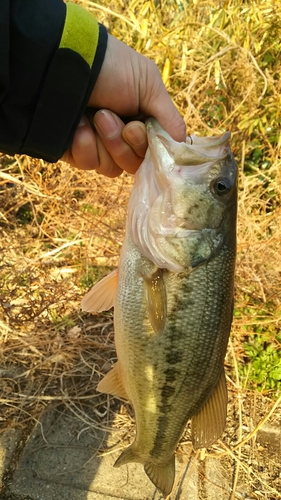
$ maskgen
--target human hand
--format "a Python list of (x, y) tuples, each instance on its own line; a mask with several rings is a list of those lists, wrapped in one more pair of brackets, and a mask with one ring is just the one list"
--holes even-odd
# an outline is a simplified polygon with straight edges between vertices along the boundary
[(80, 169), (89, 170), (94, 169), (99, 173), (113, 178), (121, 175), (124, 170), (133, 175), (143, 160), (148, 145), (145, 124), (139, 121), (133, 121), (125, 125), (119, 117), (114, 113), (104, 109), (97, 112), (93, 119), (94, 131), (86, 116), (82, 118), (78, 128), (75, 133), (73, 142), (71, 147), (63, 156), (61, 159)]
[(102, 109), (96, 113), (93, 120), (94, 132), (87, 118), (83, 118), (75, 134), (71, 149), (66, 152), (63, 159), (73, 165), (83, 169), (95, 169), (99, 172), (109, 177), (115, 177), (119, 175), (125, 170), (130, 173), (135, 173), (145, 154), (147, 143), (145, 125), (139, 121), (129, 122), (126, 126), (117, 115), (130, 116), (135, 116), (141, 113), (147, 117), (152, 116), (156, 118), (164, 129), (177, 141), (185, 141), (186, 136), (185, 125), (183, 120), (173, 104), (166, 90), (157, 67), (152, 61), (141, 55), (115, 38), (109, 35), (107, 48), (104, 61), (96, 83), (89, 101), (89, 106)]

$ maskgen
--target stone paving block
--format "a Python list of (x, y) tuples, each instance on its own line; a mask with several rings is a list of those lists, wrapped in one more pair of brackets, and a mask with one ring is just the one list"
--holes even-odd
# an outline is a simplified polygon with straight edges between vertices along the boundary
[(9, 489), (13, 494), (21, 496), (27, 495), (33, 500), (90, 500), (117, 498), (127, 500), (159, 500), (163, 497), (158, 493), (145, 474), (140, 464), (130, 464), (131, 467), (113, 468), (113, 464), (117, 457), (118, 453), (101, 457), (98, 451), (108, 442), (108, 437), (105, 432), (91, 427), (87, 429), (85, 424), (68, 412), (61, 413), (56, 410), (45, 411), (39, 426), (35, 429), (26, 445), (15, 472)]
[(12, 457), (17, 445), (21, 435), (21, 432), (18, 430), (12, 429), (8, 429), (0, 433), (0, 489), (3, 484), (3, 476), (9, 467)]
[(269, 424), (265, 424), (258, 432), (257, 437), (257, 441), (263, 446), (267, 447), (270, 451), (273, 456), (280, 459), (281, 455), (281, 426), (277, 427), (278, 426), (273, 426)]
[[(49, 408), (45, 413), (31, 435), (20, 458), (9, 489), (11, 493), (21, 498), (27, 497), (32, 500), (159, 500), (164, 497), (159, 493), (147, 477), (141, 464), (131, 464), (118, 468), (112, 466), (119, 455), (120, 451), (100, 457), (100, 450), (117, 441), (116, 432), (111, 438), (106, 432), (92, 426), (88, 426), (76, 417), (68, 409), (62, 412), (57, 409)], [(202, 498), (206, 500), (225, 500), (229, 498), (224, 492), (230, 492), (231, 474), (227, 474), (223, 471), (219, 460), (207, 458), (203, 462), (194, 458), (186, 461), (183, 456), (180, 464), (177, 460), (175, 490), (171, 498), (175, 500), (198, 500)], [(204, 477), (204, 496), (202, 497), (202, 477)]]
[(205, 461), (205, 466), (206, 480), (204, 483), (206, 498), (214, 499), (219, 500), (229, 500), (231, 483), (232, 481), (231, 472), (228, 470), (224, 470), (219, 460), (211, 457), (207, 457)]

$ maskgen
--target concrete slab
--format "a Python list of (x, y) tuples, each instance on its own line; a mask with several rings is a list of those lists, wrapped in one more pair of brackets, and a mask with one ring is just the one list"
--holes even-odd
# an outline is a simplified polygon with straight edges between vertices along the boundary
[(263, 446), (269, 449), (271, 454), (280, 460), (281, 452), (281, 428), (280, 424), (279, 427), (268, 424), (265, 424), (258, 432), (257, 437), (257, 441)]
[[(49, 408), (45, 413), (31, 435), (20, 458), (8, 491), (18, 498), (28, 498), (34, 500), (159, 500), (164, 498), (155, 488), (144, 473), (142, 465), (138, 464), (130, 464), (117, 469), (113, 467), (114, 462), (119, 455), (120, 451), (101, 457), (99, 453), (102, 448), (106, 448), (109, 444), (116, 443), (118, 437), (115, 432), (112, 437), (96, 426), (89, 426), (76, 417), (68, 410)], [(181, 461), (177, 461), (177, 475), (174, 489), (171, 499), (197, 500), (203, 498), (207, 500), (225, 500), (229, 498), (231, 482), (230, 474), (225, 474), (219, 461), (213, 458), (206, 458), (203, 462), (196, 461), (194, 457), (188, 460), (181, 456)], [(186, 458), (189, 454), (189, 449), (187, 445)], [(202, 477), (205, 486), (202, 491)]]
[(7, 429), (0, 433), (0, 490), (3, 485), (3, 477), (7, 470), (9, 469), (11, 460), (12, 460), (13, 454), (17, 446), (19, 440), (21, 436), (20, 430), (11, 429)]
[(128, 468), (124, 467), (117, 469), (112, 467), (119, 453), (100, 457), (99, 452), (109, 439), (107, 433), (97, 428), (90, 428), (68, 411), (61, 413), (57, 408), (46, 411), (27, 443), (20, 459), (11, 484), (9, 488), (10, 492), (21, 497), (26, 495), (33, 500), (90, 500), (105, 499), (144, 500), (149, 499), (160, 500), (162, 497), (148, 479), (144, 473), (141, 465), (135, 464)]
[(212, 457), (208, 457), (205, 461), (205, 466), (206, 480), (204, 483), (206, 498), (210, 499), (223, 500), (229, 500), (232, 483), (231, 471), (227, 470), (224, 470), (221, 462), (217, 459)]

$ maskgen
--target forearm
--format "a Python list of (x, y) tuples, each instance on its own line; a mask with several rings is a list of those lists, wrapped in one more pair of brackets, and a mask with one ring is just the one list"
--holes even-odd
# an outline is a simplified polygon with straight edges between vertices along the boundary
[(85, 109), (103, 61), (106, 48), (107, 36), (105, 29), (97, 24), (93, 16), (75, 4), (64, 4), (62, 0), (1, 0), (0, 13), (0, 51), (1, 57), (0, 80), (0, 151), (10, 154), (23, 153), (55, 162), (71, 145), (74, 133)]

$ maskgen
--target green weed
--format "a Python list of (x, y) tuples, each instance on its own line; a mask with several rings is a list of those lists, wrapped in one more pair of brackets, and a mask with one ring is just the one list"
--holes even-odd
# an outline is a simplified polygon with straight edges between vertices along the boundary
[(76, 325), (76, 321), (68, 315), (62, 315), (58, 312), (56, 308), (52, 309), (54, 310), (49, 310), (51, 311), (52, 321), (55, 326), (57, 330), (61, 330), (65, 328), (71, 328), (75, 326)]
[(97, 216), (101, 215), (101, 207), (95, 207), (90, 204), (83, 204), (80, 208), (80, 209), (82, 212), (92, 214), (93, 216)]
[(79, 284), (82, 289), (88, 289), (101, 279), (112, 271), (112, 269), (108, 267), (94, 266), (90, 265), (85, 268), (81, 276)]
[(259, 334), (252, 337), (247, 344), (244, 344), (244, 348), (246, 356), (245, 364), (240, 364), (240, 374), (244, 384), (259, 391), (271, 390), (272, 391), (277, 392), (281, 391), (281, 335), (276, 337), (274, 339), (268, 335), (263, 335)]
[(33, 214), (31, 204), (28, 202), (27, 202), (18, 209), (16, 213), (16, 217), (18, 224), (23, 225), (29, 224), (32, 222), (33, 218)]

